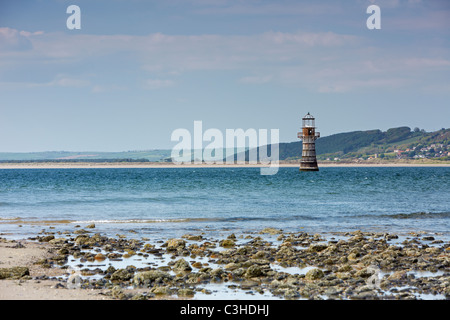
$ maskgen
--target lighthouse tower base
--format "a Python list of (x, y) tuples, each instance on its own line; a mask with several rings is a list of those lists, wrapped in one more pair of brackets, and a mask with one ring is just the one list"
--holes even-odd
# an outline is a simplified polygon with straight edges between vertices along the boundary
[(319, 170), (318, 166), (317, 161), (307, 162), (301, 161), (300, 166), (300, 171), (319, 171)]

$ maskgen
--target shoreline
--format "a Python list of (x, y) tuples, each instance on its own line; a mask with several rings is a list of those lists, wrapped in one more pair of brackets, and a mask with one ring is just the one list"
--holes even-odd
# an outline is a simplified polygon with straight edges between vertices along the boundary
[[(255, 164), (177, 164), (148, 162), (124, 163), (111, 162), (99, 163), (89, 162), (71, 163), (63, 162), (59, 163), (45, 162), (29, 163), (0, 163), (0, 169), (83, 169), (117, 168), (257, 168), (270, 167), (269, 165)], [(450, 163), (402, 163), (404, 162), (392, 163), (319, 163), (319, 168), (342, 167), (425, 167), (450, 167)], [(277, 166), (281, 168), (295, 167), (295, 168), (299, 167), (299, 163), (281, 163)]]
[[(212, 238), (204, 234), (187, 234), (175, 239), (151, 242), (143, 238), (107, 237), (95, 232), (95, 226), (80, 226), (63, 233), (50, 229), (25, 240), (9, 240), (0, 237), (0, 300), (174, 300), (221, 300), (225, 299), (292, 300), (318, 299), (357, 300), (445, 300), (450, 298), (450, 263), (449, 258), (450, 242), (441, 241), (438, 235), (419, 232), (400, 237), (396, 234), (355, 231), (349, 232), (337, 232), (327, 235), (302, 232), (285, 232), (279, 229), (265, 228), (257, 232), (235, 234), (229, 231), (229, 235)], [(74, 286), (69, 279), (78, 279)]]

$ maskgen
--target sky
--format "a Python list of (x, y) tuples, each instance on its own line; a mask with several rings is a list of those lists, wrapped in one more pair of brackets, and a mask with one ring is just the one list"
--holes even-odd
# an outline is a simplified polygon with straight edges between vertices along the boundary
[[(193, 132), (194, 121), (202, 121), (203, 129), (279, 129), (280, 142), (296, 142), (302, 118), (308, 111), (315, 117), (317, 130), (324, 136), (342, 132), (410, 126), (432, 131), (450, 127), (450, 0), (327, 0), (321, 1), (261, 0), (0, 0), (0, 152), (79, 151), (123, 151), (173, 148), (178, 142), (171, 141), (171, 132), (182, 127)], [(369, 29), (366, 22), (372, 15), (366, 9), (371, 5), (379, 6), (381, 29)], [(68, 29), (67, 24), (73, 14), (66, 9), (72, 4), (80, 8), (80, 29)]]

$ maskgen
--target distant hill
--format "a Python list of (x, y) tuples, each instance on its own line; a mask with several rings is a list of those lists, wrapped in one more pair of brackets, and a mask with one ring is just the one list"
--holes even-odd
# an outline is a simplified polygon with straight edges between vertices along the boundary
[(144, 162), (149, 161), (153, 162), (162, 161), (170, 156), (171, 150), (146, 150), (144, 151), (109, 152), (81, 152), (59, 151), (36, 152), (24, 153), (5, 153), (0, 152), (0, 161), (6, 162), (7, 161), (44, 161), (67, 162), (102, 162), (125, 161), (137, 161)]
[[(320, 138), (316, 142), (316, 153), (319, 160), (350, 159), (354, 158), (365, 159), (372, 157), (377, 157), (389, 159), (400, 158), (430, 158), (442, 160), (450, 160), (449, 154), (450, 150), (450, 129), (443, 129), (433, 132), (426, 132), (417, 128), (413, 129), (405, 127), (391, 128), (384, 132), (379, 130), (356, 131), (336, 134)], [(112, 162), (119, 161), (133, 162), (137, 161), (144, 162), (160, 162), (171, 161), (171, 150), (153, 150), (118, 152), (79, 152), (59, 151), (24, 153), (0, 153), (0, 162), (33, 161), (82, 162)], [(279, 159), (287, 161), (300, 159), (302, 152), (302, 141), (286, 143), (279, 143)], [(249, 152), (247, 149), (245, 157), (247, 161)], [(224, 149), (223, 155), (227, 154)]]

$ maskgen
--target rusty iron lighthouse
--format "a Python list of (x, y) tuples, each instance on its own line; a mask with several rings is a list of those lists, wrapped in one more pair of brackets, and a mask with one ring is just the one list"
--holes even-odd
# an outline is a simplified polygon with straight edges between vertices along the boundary
[(300, 171), (319, 171), (316, 157), (315, 144), (315, 140), (320, 137), (320, 133), (315, 131), (315, 118), (308, 112), (302, 119), (302, 131), (298, 133), (298, 138), (302, 139), (302, 156), (300, 164)]

